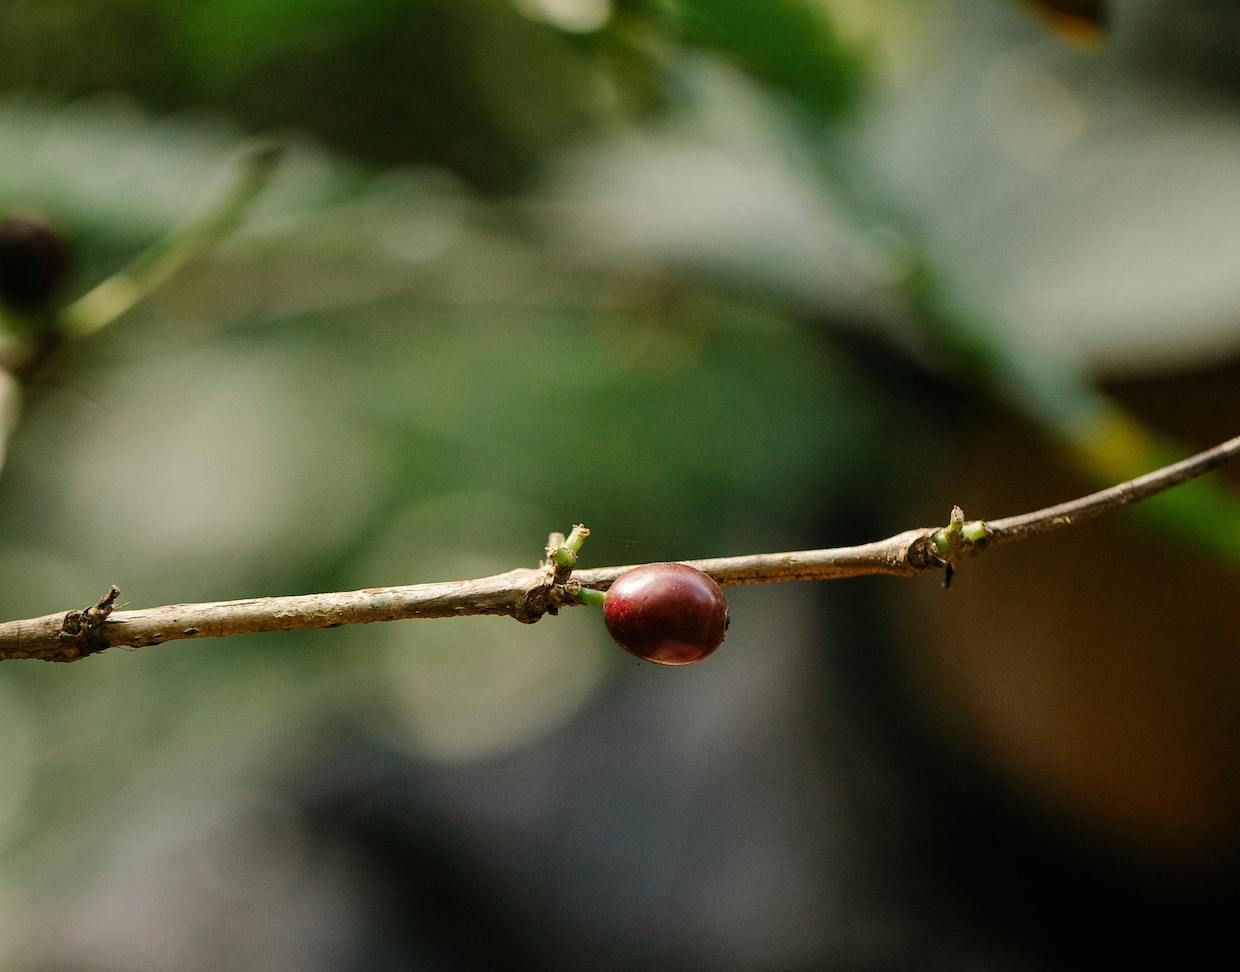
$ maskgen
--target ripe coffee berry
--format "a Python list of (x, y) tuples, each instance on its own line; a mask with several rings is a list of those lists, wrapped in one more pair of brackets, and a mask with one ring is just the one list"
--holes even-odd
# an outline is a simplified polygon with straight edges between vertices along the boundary
[(43, 221), (32, 216), (14, 215), (0, 220), (0, 302), (17, 312), (28, 313), (42, 309), (52, 300), (67, 274), (70, 260), (68, 247), (62, 237)]
[(638, 567), (620, 576), (607, 591), (604, 603), (604, 621), (611, 635), (625, 650), (639, 658), (662, 665), (686, 665), (703, 659), (712, 653), (724, 639), (729, 620), (726, 600), (718, 584), (705, 573), (683, 564), (661, 563)]

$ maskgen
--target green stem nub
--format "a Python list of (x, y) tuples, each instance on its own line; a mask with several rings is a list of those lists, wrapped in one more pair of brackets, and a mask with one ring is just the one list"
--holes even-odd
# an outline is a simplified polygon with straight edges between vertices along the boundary
[(949, 562), (964, 544), (976, 543), (986, 538), (990, 532), (988, 525), (983, 520), (965, 521), (963, 510), (958, 506), (953, 508), (948, 526), (934, 532), (930, 539), (939, 557)]
[(586, 538), (590, 535), (590, 530), (581, 524), (575, 524), (562, 546), (575, 555), (580, 552)]
[(553, 535), (553, 539), (559, 538), (559, 544), (549, 549), (549, 558), (559, 568), (571, 570), (577, 564), (577, 556), (590, 532), (583, 524), (576, 524), (566, 539), (559, 534)]
[(606, 597), (606, 592), (590, 588), (583, 587), (577, 593), (577, 598), (580, 603), (587, 605), (598, 607), (603, 607)]
[(990, 531), (988, 526), (985, 521), (978, 520), (965, 523), (962, 530), (963, 539), (971, 543), (976, 543), (982, 540), (989, 535)]

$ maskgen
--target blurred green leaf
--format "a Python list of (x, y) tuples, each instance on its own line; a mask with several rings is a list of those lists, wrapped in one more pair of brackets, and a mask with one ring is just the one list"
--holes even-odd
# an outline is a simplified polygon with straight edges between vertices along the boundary
[(397, 12), (407, 13), (425, 0), (225, 0), (208, 0), (188, 7), (179, 0), (160, 0), (171, 9), (190, 55), (195, 59), (200, 77), (208, 89), (232, 84), (257, 63), (279, 54), (300, 53), (311, 59), (320, 59), (370, 31)]
[(832, 28), (826, 4), (804, 0), (679, 0), (677, 5), (683, 20), (683, 36), (688, 42), (710, 49), (741, 65), (758, 78), (784, 92), (815, 114), (825, 118), (834, 118), (854, 104), (860, 91), (863, 60), (859, 54), (845, 47)]

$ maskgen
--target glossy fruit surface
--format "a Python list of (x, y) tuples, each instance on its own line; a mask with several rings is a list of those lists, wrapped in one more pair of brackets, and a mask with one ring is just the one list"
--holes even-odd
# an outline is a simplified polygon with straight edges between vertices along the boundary
[(608, 589), (604, 605), (604, 620), (611, 635), (625, 650), (642, 659), (662, 665), (684, 665), (699, 661), (711, 654), (723, 640), (728, 624), (727, 602), (717, 583), (705, 573), (683, 564), (661, 563), (638, 567), (622, 575)]

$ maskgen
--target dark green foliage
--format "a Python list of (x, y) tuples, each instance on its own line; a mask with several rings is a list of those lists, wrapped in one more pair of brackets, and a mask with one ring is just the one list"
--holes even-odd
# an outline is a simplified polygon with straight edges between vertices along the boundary
[(859, 94), (862, 58), (846, 48), (832, 31), (825, 5), (804, 0), (680, 0), (678, 5), (683, 19), (683, 36), (688, 42), (708, 48), (744, 67), (757, 78), (788, 95), (821, 118), (835, 118), (854, 103)]

